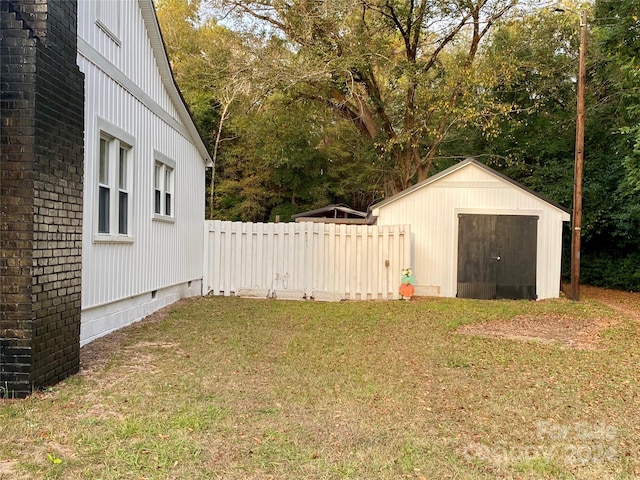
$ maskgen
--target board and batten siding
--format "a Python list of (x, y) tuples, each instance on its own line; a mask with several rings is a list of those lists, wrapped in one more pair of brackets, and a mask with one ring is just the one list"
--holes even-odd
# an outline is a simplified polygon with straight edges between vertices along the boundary
[[(78, 5), (78, 47), (86, 56), (90, 50), (92, 55), (98, 55), (106, 61), (109, 69), (113, 68), (123, 75), (124, 79), (137, 87), (142, 94), (147, 96), (157, 104), (172, 117), (177, 117), (176, 110), (164, 87), (162, 80), (144, 21), (141, 15), (140, 4), (137, 0), (79, 0)], [(99, 9), (103, 5), (113, 11), (117, 11), (117, 26), (113, 28), (116, 39), (109, 36), (104, 29), (99, 27)], [(110, 70), (109, 75), (118, 78)]]
[(539, 299), (559, 297), (562, 244), (562, 222), (568, 220), (568, 214), (559, 208), (546, 202), (535, 195), (493, 174), (473, 163), (469, 163), (436, 180), (413, 190), (388, 203), (371, 209), (378, 225), (410, 224), (412, 229), (414, 257), (413, 268), (416, 281), (416, 294), (455, 297), (457, 292), (458, 230), (458, 214), (532, 215), (538, 217), (536, 291)]
[(215, 295), (242, 295), (245, 290), (250, 296), (327, 299), (340, 300), (397, 299), (403, 269), (411, 262), (411, 228), (407, 225), (384, 226), (329, 224), (311, 222), (289, 223), (248, 223), (208, 220), (205, 235), (205, 270), (204, 281), (205, 291)]
[[(78, 16), (78, 64), (85, 77), (85, 177), (82, 268), (82, 344), (137, 320), (182, 297), (200, 294), (202, 274), (205, 176), (206, 162), (165, 88), (141, 13), (138, 0), (114, 1), (120, 8), (119, 44), (97, 27), (95, 20), (96, 1), (79, 1)], [(120, 131), (133, 143), (129, 152), (132, 178), (129, 200), (132, 204), (129, 238), (122, 241), (101, 241), (98, 237), (98, 178), (100, 131), (106, 124)], [(154, 166), (158, 155), (173, 162), (173, 219), (157, 219), (154, 213)]]

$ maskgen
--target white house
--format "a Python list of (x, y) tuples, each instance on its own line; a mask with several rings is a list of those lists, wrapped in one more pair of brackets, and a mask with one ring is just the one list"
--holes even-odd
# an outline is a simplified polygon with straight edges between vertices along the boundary
[(568, 212), (549, 202), (505, 176), (472, 159), (468, 159), (372, 206), (371, 213), (377, 225), (411, 224), (413, 248), (412, 264), (416, 281), (416, 295), (477, 298), (518, 298), (543, 299), (559, 297), (562, 244), (562, 224), (570, 219)]
[(212, 163), (174, 81), (158, 24), (152, 0), (79, 0), (78, 5), (78, 66), (85, 76), (85, 146), (84, 209), (82, 247), (82, 290), (81, 345), (131, 323), (180, 298), (201, 294), (205, 195), (205, 169)]

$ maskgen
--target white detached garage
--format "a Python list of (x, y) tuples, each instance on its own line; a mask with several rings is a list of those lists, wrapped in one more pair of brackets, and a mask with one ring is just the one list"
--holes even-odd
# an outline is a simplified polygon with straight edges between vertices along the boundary
[(562, 224), (571, 218), (566, 210), (549, 202), (516, 182), (473, 159), (468, 159), (372, 206), (370, 211), (377, 225), (411, 224), (413, 248), (412, 266), (416, 282), (416, 295), (491, 299), (496, 298), (516, 298), (539, 299), (559, 297), (562, 244)]

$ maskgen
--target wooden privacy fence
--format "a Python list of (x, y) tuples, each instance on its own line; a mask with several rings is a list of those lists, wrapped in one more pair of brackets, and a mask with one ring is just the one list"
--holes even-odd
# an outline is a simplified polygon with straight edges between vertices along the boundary
[(298, 223), (246, 223), (214, 220), (205, 222), (205, 259), (203, 285), (207, 293), (218, 295), (239, 295), (286, 298), (303, 298), (321, 300), (362, 299), (399, 299), (398, 289), (403, 269), (411, 264), (410, 225), (382, 226), (330, 224), (306, 222)]

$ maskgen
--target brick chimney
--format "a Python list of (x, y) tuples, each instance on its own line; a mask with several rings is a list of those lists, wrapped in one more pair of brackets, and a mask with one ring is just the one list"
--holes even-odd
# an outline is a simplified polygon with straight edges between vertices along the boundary
[(42, 387), (53, 384), (78, 371), (80, 344), (82, 207), (83, 197), (84, 77), (77, 65), (77, 0), (0, 0), (0, 248), (0, 398), (21, 398)]

